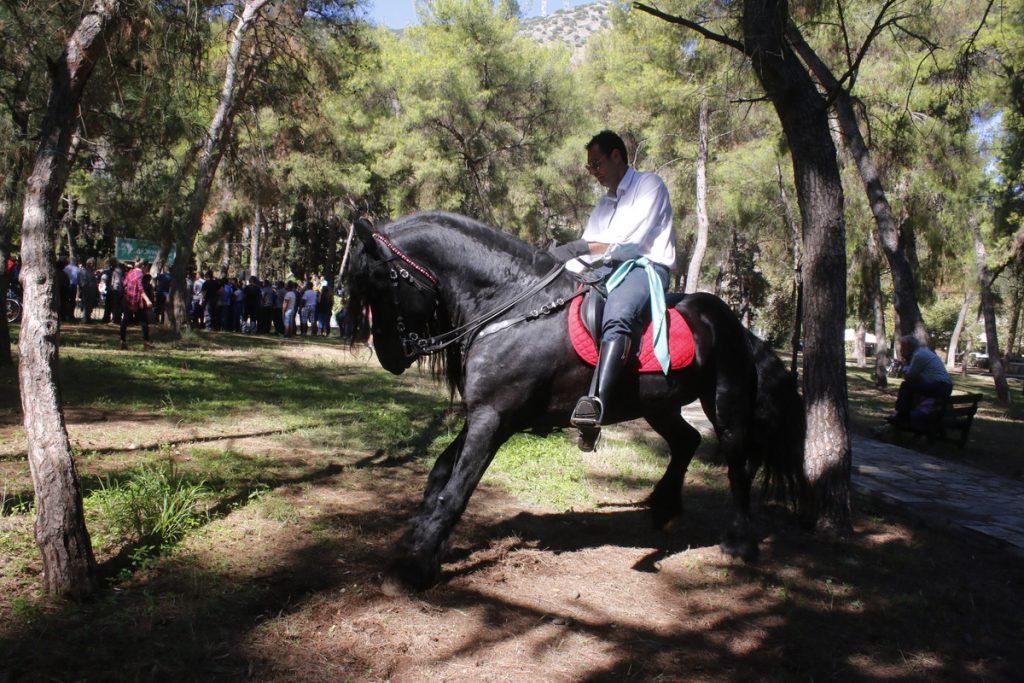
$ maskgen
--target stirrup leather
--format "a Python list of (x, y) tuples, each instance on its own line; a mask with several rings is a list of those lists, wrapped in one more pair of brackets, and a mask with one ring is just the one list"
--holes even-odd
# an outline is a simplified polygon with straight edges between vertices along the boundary
[(570, 420), (570, 424), (575, 427), (599, 427), (602, 422), (604, 409), (603, 404), (600, 398), (595, 396), (584, 396), (579, 399), (576, 405)]

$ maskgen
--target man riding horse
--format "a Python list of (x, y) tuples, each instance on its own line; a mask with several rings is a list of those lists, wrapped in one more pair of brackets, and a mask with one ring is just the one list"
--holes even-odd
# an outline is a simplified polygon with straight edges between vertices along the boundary
[(570, 260), (569, 269), (593, 268), (607, 283), (608, 294), (600, 330), (599, 356), (589, 394), (579, 399), (571, 418), (571, 424), (580, 430), (579, 447), (587, 452), (594, 449), (607, 405), (617, 382), (633, 351), (638, 348), (645, 323), (650, 319), (651, 299), (663, 310), (663, 295), (669, 284), (669, 274), (675, 265), (675, 237), (672, 225), (672, 210), (667, 189), (661, 178), (654, 173), (637, 171), (629, 166), (625, 143), (616, 133), (606, 130), (594, 136), (586, 146), (588, 171), (607, 191), (595, 206), (580, 240), (558, 248), (555, 254), (564, 257), (576, 254), (586, 267)]

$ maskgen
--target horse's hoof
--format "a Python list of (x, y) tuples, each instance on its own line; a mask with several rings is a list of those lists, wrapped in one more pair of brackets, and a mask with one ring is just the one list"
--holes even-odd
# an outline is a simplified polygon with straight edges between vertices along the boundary
[(440, 578), (440, 567), (426, 567), (410, 558), (404, 558), (393, 562), (382, 587), (383, 592), (387, 583), (387, 590), (396, 591), (414, 592), (423, 591), (437, 584)]
[(754, 562), (758, 559), (759, 553), (759, 546), (757, 542), (753, 540), (726, 539), (719, 546), (721, 551), (725, 554), (735, 559), (740, 559), (748, 563)]
[(683, 510), (681, 497), (665, 493), (657, 487), (648, 498), (646, 504), (655, 530), (663, 530), (670, 522), (682, 516)]

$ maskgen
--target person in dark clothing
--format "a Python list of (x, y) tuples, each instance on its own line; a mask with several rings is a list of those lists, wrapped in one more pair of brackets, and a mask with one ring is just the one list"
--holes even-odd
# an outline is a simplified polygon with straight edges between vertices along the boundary
[(285, 332), (283, 313), (283, 304), (286, 291), (286, 286), (284, 281), (277, 281), (274, 286), (275, 298), (273, 317), (274, 333), (279, 336), (284, 336)]
[(260, 305), (259, 324), (256, 332), (262, 334), (269, 334), (270, 332), (276, 298), (276, 293), (269, 280), (264, 280), (260, 292)]
[[(65, 269), (67, 261), (59, 261), (56, 265), (56, 274), (58, 286), (58, 296), (54, 303), (60, 321), (69, 322), (73, 321), (73, 315), (68, 315), (68, 304), (69, 300), (72, 296), (72, 292), (69, 275)], [(73, 299), (71, 305), (73, 312)]]
[(257, 330), (257, 326), (260, 308), (260, 298), (261, 292), (258, 278), (254, 275), (249, 277), (249, 282), (243, 287), (243, 311), (242, 315), (243, 323), (243, 327), (242, 331), (251, 334), (255, 334)]
[(202, 289), (202, 295), (205, 311), (205, 328), (209, 330), (219, 330), (221, 321), (220, 318), (220, 291), (222, 287), (222, 280), (212, 277), (212, 271), (207, 273), (207, 277)]
[(165, 265), (155, 279), (155, 296), (154, 315), (158, 324), (163, 324), (165, 317), (165, 313), (166, 303), (169, 296), (172, 279), (170, 270), (170, 266)]
[(334, 296), (328, 282), (324, 280), (320, 290), (316, 308), (316, 329), (314, 333), (325, 337), (329, 337), (331, 326), (331, 319), (334, 303)]
[(120, 324), (122, 315), (123, 291), (124, 270), (116, 257), (111, 257), (108, 267), (104, 273), (107, 285), (102, 322)]

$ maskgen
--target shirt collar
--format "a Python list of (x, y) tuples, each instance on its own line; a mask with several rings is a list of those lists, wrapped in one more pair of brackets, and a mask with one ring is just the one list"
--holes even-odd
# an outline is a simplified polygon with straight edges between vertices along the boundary
[(621, 198), (630, 187), (635, 177), (636, 173), (633, 168), (630, 166), (623, 177), (620, 181), (614, 192), (609, 191), (606, 195), (610, 198), (615, 199)]

